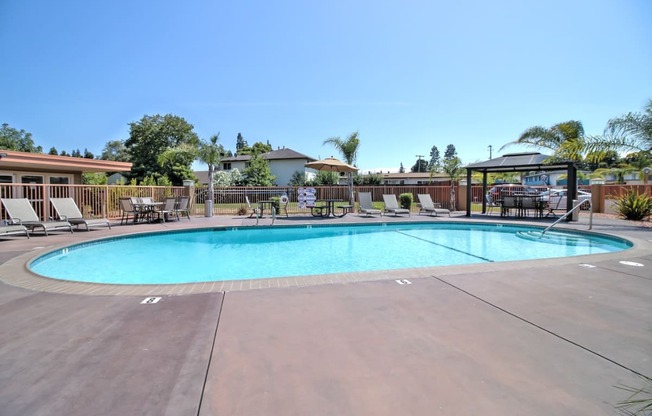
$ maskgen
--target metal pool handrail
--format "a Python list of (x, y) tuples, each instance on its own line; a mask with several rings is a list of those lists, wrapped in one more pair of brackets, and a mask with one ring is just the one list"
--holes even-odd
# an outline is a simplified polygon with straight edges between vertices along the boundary
[(590, 199), (586, 199), (576, 204), (572, 209), (565, 213), (558, 219), (554, 223), (547, 227), (542, 231), (541, 236), (542, 236), (550, 229), (560, 222), (569, 215), (575, 211), (581, 208), (584, 203), (588, 203), (590, 212), (589, 225), (589, 230), (593, 229), (592, 228), (592, 223), (593, 215), (592, 204)]

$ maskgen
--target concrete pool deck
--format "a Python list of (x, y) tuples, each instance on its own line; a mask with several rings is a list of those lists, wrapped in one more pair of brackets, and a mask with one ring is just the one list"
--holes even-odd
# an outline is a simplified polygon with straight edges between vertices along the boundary
[[(1, 415), (359, 415), (614, 415), (614, 404), (629, 397), (617, 385), (643, 386), (637, 373), (652, 377), (652, 229), (619, 220), (594, 218), (594, 230), (631, 239), (637, 246), (625, 252), (563, 259), (316, 277), (312, 282), (293, 279), (273, 285), (256, 281), (230, 287), (182, 285), (131, 288), (61, 282), (27, 276), (22, 267), (26, 258), (56, 246), (127, 233), (191, 227), (252, 225), (256, 220), (221, 216), (162, 224), (129, 225), (72, 234), (58, 233), (45, 237), (11, 237), (0, 241), (0, 403)], [(341, 219), (278, 218), (276, 224), (380, 221), (349, 215)], [(408, 218), (385, 218), (381, 221), (446, 221), (450, 218), (415, 216)], [(502, 221), (495, 216), (453, 217), (453, 221)], [(587, 230), (587, 216), (577, 223), (563, 224), (562, 228)], [(141, 304), (145, 296), (162, 297), (157, 304)], [(639, 263), (640, 267), (621, 264), (621, 260)], [(411, 284), (397, 284), (396, 279), (408, 279)]]

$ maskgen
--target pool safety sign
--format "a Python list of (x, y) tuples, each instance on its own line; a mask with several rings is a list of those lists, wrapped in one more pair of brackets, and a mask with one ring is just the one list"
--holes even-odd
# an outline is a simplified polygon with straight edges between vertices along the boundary
[(316, 189), (311, 187), (305, 188), (301, 187), (297, 189), (298, 195), (298, 207), (301, 208), (314, 207), (316, 199), (315, 193), (316, 195)]

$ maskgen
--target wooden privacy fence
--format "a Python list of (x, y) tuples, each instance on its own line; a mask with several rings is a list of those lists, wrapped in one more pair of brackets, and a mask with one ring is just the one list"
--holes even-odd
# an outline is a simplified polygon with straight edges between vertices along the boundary
[[(162, 201), (167, 197), (191, 196), (191, 215), (204, 215), (204, 206), (208, 195), (207, 187), (172, 187), (116, 185), (58, 185), (13, 183), (0, 185), (0, 198), (28, 198), (38, 215), (43, 219), (54, 218), (54, 213), (49, 200), (54, 197), (70, 197), (74, 199), (85, 217), (96, 217), (117, 218), (121, 216), (119, 197), (150, 197), (156, 201)], [(245, 195), (253, 205), (262, 200), (268, 200), (286, 194), (289, 200), (288, 214), (309, 214), (311, 209), (298, 207), (298, 187), (287, 187), (216, 187), (213, 210), (214, 215), (238, 215), (248, 211)], [(375, 203), (382, 209), (382, 194), (391, 194), (398, 195), (410, 192), (413, 196), (412, 212), (418, 212), (417, 194), (429, 194), (434, 202), (441, 204), (441, 207), (451, 209), (450, 194), (451, 186), (417, 185), (387, 185), (383, 186), (354, 186), (354, 196), (359, 192), (370, 192)], [(629, 189), (652, 196), (652, 185), (593, 185), (582, 189), (593, 193), (594, 212), (604, 212), (605, 200), (613, 200)], [(348, 201), (348, 186), (314, 186), (317, 199), (338, 199)], [(455, 207), (459, 212), (466, 209), (466, 188), (455, 185), (454, 189), (455, 193)], [(472, 186), (471, 190), (473, 209), (477, 211), (484, 198), (481, 186)], [(5, 209), (1, 208), (2, 220), (8, 219)]]

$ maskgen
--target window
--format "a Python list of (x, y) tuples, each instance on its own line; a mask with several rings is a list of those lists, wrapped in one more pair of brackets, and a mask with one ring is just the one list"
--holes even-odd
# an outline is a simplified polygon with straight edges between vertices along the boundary
[(49, 179), (49, 183), (55, 185), (65, 185), (69, 184), (69, 177), (61, 177), (51, 176)]
[(42, 176), (28, 175), (25, 175), (21, 176), (21, 183), (26, 184), (43, 184), (43, 178)]
[(229, 162), (224, 162), (223, 165), (223, 170), (231, 170), (231, 163)]

